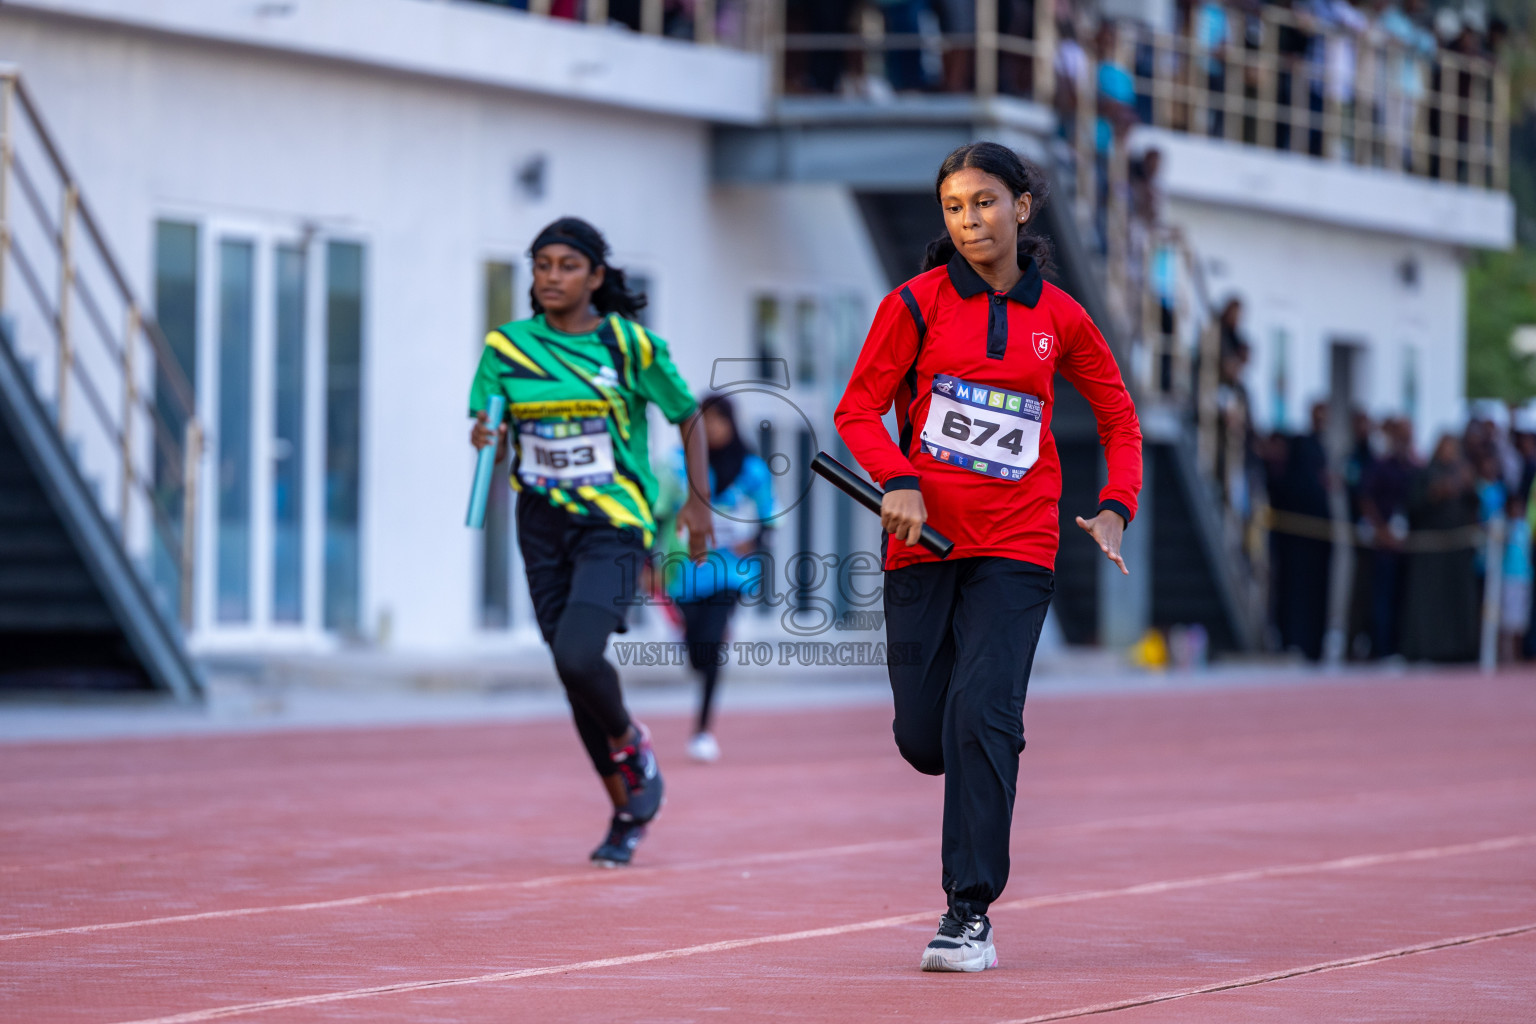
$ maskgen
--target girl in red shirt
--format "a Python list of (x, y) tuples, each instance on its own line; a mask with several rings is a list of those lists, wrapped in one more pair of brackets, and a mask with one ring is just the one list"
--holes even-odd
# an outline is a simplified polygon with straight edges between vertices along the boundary
[[(834, 420), (850, 452), (885, 490), (881, 522), (886, 531), (884, 603), (888, 638), (903, 640), (905, 657), (889, 664), (895, 709), (893, 731), (902, 757), (923, 773), (946, 776), (941, 864), (948, 909), (922, 959), (923, 970), (980, 971), (997, 964), (987, 908), (1001, 895), (1009, 872), (1009, 835), (1023, 735), (1022, 713), (1032, 660), (1053, 589), (1061, 487), (1060, 464), (1050, 430), (1056, 373), (1064, 375), (1093, 406), (1109, 475), (1094, 517), (1075, 521), (1125, 573), (1120, 537), (1134, 515), (1142, 477), (1141, 435), (1134, 408), (1107, 343), (1081, 306), (1041, 276), (1049, 246), (1026, 229), (1044, 197), (1043, 176), (1006, 147), (985, 141), (961, 147), (944, 159), (935, 189), (947, 231), (929, 247), (924, 271), (882, 301)], [(940, 560), (916, 544), (925, 521), (956, 542), (949, 559)], [(881, 419), (894, 405), (900, 438), (893, 442)]]

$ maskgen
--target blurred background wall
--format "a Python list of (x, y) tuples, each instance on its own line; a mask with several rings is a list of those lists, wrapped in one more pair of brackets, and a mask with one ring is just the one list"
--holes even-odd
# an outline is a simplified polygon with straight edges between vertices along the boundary
[[(465, 442), (467, 385), (486, 327), (527, 313), (527, 242), (545, 222), (570, 213), (596, 222), (652, 298), (645, 315), (694, 387), (739, 388), (746, 430), (765, 455), (784, 454), (774, 553), (877, 550), (874, 522), (810, 485), (805, 463), (817, 447), (839, 453), (829, 416), (879, 298), (915, 270), (922, 243), (940, 228), (930, 174), (947, 148), (974, 137), (1002, 138), (1048, 168), (1060, 281), (1105, 326), (1148, 426), (1146, 519), (1127, 538), (1139, 575), (1116, 591), (1068, 539), (1055, 618), (1068, 641), (1126, 646), (1150, 627), (1199, 626), (1204, 644), (1230, 652), (1291, 648), (1272, 567), (1269, 437), (1310, 436), (1315, 402), (1332, 412), (1321, 433), (1335, 472), (1318, 481), (1329, 581), (1312, 581), (1342, 657), (1355, 562), (1344, 483), (1353, 415), (1406, 418), (1418, 449), (1466, 421), (1468, 254), (1513, 245), (1508, 80), (1494, 62), (1496, 20), (1482, 7), (1457, 8), (1457, 24), (1385, 4), (1028, 3), (448, 2), (441, 0), (19, 0), (0, 7), (0, 54), (37, 116), (35, 125), (8, 92), (14, 165), (39, 169), (7, 191), (10, 252), (0, 307), (38, 398), (57, 412), (72, 372), (112, 378), (104, 413), (54, 424), (173, 635), (197, 659), (374, 650), (414, 655), (524, 657), (538, 648), (502, 497), (484, 536), (461, 526), (472, 455)], [(1093, 498), (1100, 462), (1087, 409), (1064, 393), (1057, 426), (1066, 470), (1065, 521)], [(69, 244), (73, 196), (82, 197), (131, 294), (107, 312)], [(148, 420), (125, 432), (136, 393), (194, 455), (177, 462)], [(126, 316), (156, 322), (162, 338), (125, 363)], [(778, 610), (763, 607), (738, 626), (744, 636), (786, 637)], [(166, 413), (171, 362), (185, 375), (195, 415)], [(653, 612), (637, 635), (670, 635)], [(124, 601), (103, 590), (120, 632)], [(658, 459), (676, 439), (657, 425)]]

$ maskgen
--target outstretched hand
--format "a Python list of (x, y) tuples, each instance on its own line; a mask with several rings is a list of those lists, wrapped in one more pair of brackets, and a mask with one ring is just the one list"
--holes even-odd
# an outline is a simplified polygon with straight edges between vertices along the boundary
[(1086, 520), (1080, 516), (1076, 517), (1076, 524), (1090, 535), (1109, 559), (1117, 565), (1123, 574), (1130, 575), (1121, 553), (1121, 543), (1126, 523), (1117, 512), (1106, 509), (1101, 511), (1091, 520)]

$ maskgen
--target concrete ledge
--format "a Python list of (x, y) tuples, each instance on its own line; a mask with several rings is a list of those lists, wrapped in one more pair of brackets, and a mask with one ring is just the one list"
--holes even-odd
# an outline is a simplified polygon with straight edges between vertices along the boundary
[(503, 8), (441, 0), (141, 0), (5, 0), (0, 14), (22, 11), (115, 24), (139, 30), (282, 51), (380, 68), (698, 119), (734, 123), (758, 123), (766, 117), (768, 103), (767, 64), (760, 55), (533, 16)]
[(902, 96), (885, 103), (831, 96), (807, 97), (793, 96), (774, 102), (771, 125), (719, 128), (713, 137), (713, 169), (716, 182), (730, 184), (830, 183), (857, 189), (929, 192), (937, 163), (953, 148), (984, 137), (1016, 147), (1033, 159), (1041, 159), (1041, 140), (1054, 136), (1054, 113), (1031, 102), (1002, 97), (984, 101), (966, 96)]
[(1164, 187), (1168, 195), (1195, 202), (1233, 206), (1398, 236), (1476, 248), (1507, 249), (1514, 243), (1514, 207), (1507, 193), (1476, 188), (1228, 142), (1190, 136), (1161, 129), (1141, 128), (1132, 137), (1132, 147), (1155, 145), (1164, 155)]
[(901, 95), (884, 102), (835, 96), (784, 96), (772, 104), (775, 123), (790, 124), (894, 125), (966, 123), (1046, 135), (1055, 134), (1056, 115), (1050, 108), (1030, 101), (1007, 97), (981, 99), (968, 95)]

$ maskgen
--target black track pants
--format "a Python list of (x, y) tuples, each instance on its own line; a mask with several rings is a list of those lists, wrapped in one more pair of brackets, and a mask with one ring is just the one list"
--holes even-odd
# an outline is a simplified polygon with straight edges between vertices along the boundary
[(737, 604), (738, 596), (734, 591), (721, 591), (697, 601), (678, 601), (677, 606), (683, 618), (685, 627), (684, 636), (691, 666), (701, 679), (701, 698), (694, 732), (708, 732), (712, 724), (713, 706), (720, 667), (725, 663), (727, 654), (724, 639), (730, 618)]
[(888, 637), (910, 645), (889, 666), (895, 709), (893, 729), (900, 754), (922, 773), (946, 776), (942, 842), (942, 883), (952, 909), (981, 914), (1001, 895), (1009, 875), (1009, 839), (1020, 755), (1024, 745), (1022, 714), (1033, 657), (1054, 586), (1054, 573), (1040, 566), (1003, 557), (972, 557), (940, 562), (925, 562), (886, 572), (884, 602)]
[(636, 580), (646, 550), (639, 532), (576, 519), (538, 495), (523, 492), (517, 506), (518, 541), (524, 559), (531, 598), (539, 628), (552, 653), (557, 673), (568, 697), (577, 731), (597, 773), (606, 776), (614, 773), (609, 740), (624, 735), (630, 725), (616, 669), (604, 656), (609, 634), (626, 631), (626, 612), (635, 600)]

